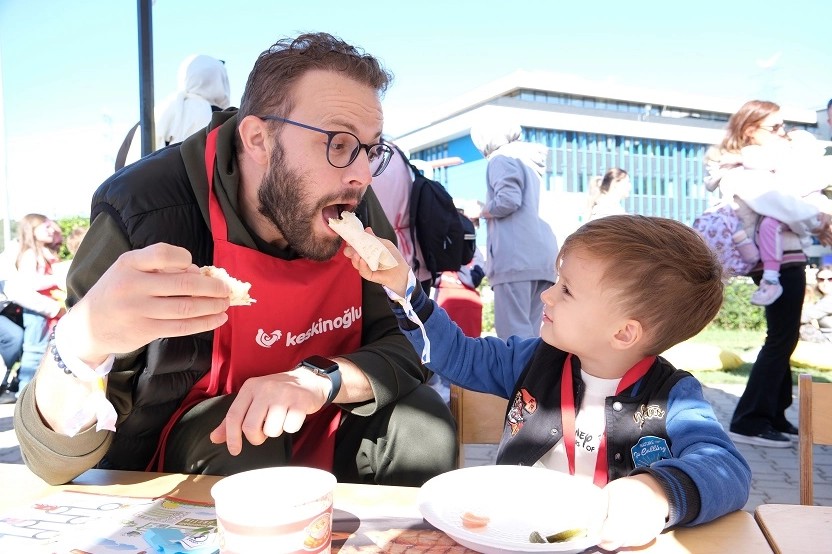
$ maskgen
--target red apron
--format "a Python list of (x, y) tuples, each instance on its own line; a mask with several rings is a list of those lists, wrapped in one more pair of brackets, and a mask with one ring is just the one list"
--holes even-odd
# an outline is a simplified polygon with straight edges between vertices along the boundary
[[(233, 307), (228, 310), (229, 321), (214, 331), (211, 371), (195, 384), (162, 432), (158, 453), (158, 471), (163, 468), (165, 443), (172, 427), (186, 411), (205, 399), (236, 392), (247, 378), (292, 370), (303, 359), (313, 354), (332, 356), (353, 351), (360, 346), (362, 309), (361, 279), (341, 250), (328, 262), (317, 262), (305, 259), (283, 260), (227, 241), (227, 224), (213, 189), (217, 132), (216, 128), (208, 135), (205, 155), (209, 189), (209, 210), (214, 249), (213, 265), (225, 268), (229, 274), (251, 285), (250, 294), (257, 302), (249, 306)], [(340, 420), (340, 409), (332, 405), (307, 417), (301, 429), (293, 437), (293, 464), (332, 470), (335, 436)]]

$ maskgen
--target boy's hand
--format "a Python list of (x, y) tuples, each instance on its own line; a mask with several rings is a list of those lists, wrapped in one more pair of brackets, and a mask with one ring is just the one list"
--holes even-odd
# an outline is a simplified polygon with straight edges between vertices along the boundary
[(602, 526), (600, 547), (612, 551), (624, 547), (635, 547), (645, 545), (657, 537), (664, 529), (669, 511), (668, 501), (660, 485), (651, 475), (640, 474), (634, 476), (617, 479), (607, 484), (604, 488), (608, 501), (607, 517)]
[[(398, 263), (398, 265), (388, 270), (382, 270), (372, 271), (369, 266), (353, 248), (348, 245), (344, 251), (344, 255), (351, 259), (353, 266), (358, 270), (361, 277), (369, 281), (381, 284), (403, 297), (404, 297), (406, 290), (408, 275), (410, 267), (401, 254), (392, 242), (383, 238), (377, 237), (380, 242), (389, 250)], [(367, 227), (365, 231), (375, 236), (371, 228)]]

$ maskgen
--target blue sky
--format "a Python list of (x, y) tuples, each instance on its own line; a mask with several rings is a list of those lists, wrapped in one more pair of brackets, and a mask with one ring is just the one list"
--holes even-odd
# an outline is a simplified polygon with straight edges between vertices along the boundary
[[(387, 133), (394, 136), (411, 128), (437, 106), (471, 90), (520, 69), (553, 71), (599, 81), (745, 100), (756, 96), (803, 108), (820, 109), (832, 95), (832, 42), (828, 38), (832, 23), (832, 3), (827, 0), (794, 0), (775, 9), (757, 1), (646, 2), (534, 0), (516, 0), (508, 4), (485, 1), (353, 2), (314, 0), (156, 0), (153, 7), (155, 96), (158, 103), (175, 90), (178, 65), (188, 54), (208, 54), (226, 61), (234, 105), (238, 104), (249, 71), (258, 54), (279, 38), (307, 30), (331, 32), (377, 56), (396, 76), (384, 100)], [(136, 0), (0, 0), (0, 66), (4, 136), (0, 152), (0, 181), (5, 180), (13, 219), (35, 210), (53, 217), (88, 214), (90, 193), (112, 172), (113, 159), (126, 130), (139, 119), (137, 12)]]

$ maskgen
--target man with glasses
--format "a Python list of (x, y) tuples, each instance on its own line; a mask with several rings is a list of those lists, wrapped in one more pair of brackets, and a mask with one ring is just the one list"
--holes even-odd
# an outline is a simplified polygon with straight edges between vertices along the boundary
[[(395, 240), (393, 231), (368, 184), (385, 169), (393, 151), (381, 142), (383, 120), (380, 99), (391, 77), (374, 58), (330, 35), (319, 33), (281, 40), (260, 55), (248, 79), (239, 110), (217, 111), (206, 130), (155, 153), (111, 176), (93, 196), (90, 229), (74, 260), (68, 278), (70, 310), (55, 330), (47, 357), (21, 402), (14, 422), (24, 458), (31, 469), (51, 484), (67, 482), (91, 467), (221, 474), (275, 465), (306, 465), (330, 469), (341, 481), (415, 485), (454, 467), (456, 452), (453, 419), (439, 396), (424, 384), (429, 374), (398, 329), (381, 286), (362, 281), (342, 252), (344, 245), (327, 220), (351, 210), (378, 235)], [(229, 307), (230, 287), (221, 280), (201, 274), (197, 266), (217, 266), (250, 285), (255, 304)]]

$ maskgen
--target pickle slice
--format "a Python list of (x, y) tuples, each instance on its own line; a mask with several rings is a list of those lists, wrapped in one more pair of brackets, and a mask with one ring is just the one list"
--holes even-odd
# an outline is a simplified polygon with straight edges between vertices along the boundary
[(575, 528), (571, 529), (568, 529), (545, 537), (548, 543), (554, 543), (565, 542), (577, 538), (586, 536), (587, 532), (587, 528)]

